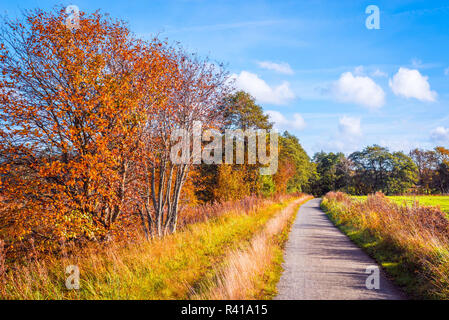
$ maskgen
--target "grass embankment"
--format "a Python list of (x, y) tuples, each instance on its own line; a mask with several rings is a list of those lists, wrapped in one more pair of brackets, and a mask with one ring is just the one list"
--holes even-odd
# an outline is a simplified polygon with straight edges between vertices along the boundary
[[(266, 201), (255, 209), (243, 213), (245, 208), (230, 209), (224, 214), (204, 222), (196, 223), (186, 226), (182, 231), (159, 240), (130, 243), (125, 246), (113, 243), (106, 246), (91, 245), (76, 253), (59, 257), (48, 257), (25, 264), (10, 266), (0, 279), (0, 298), (5, 299), (185, 299), (190, 297), (193, 289), (206, 278), (212, 279), (223, 265), (222, 260), (228, 256), (230, 251), (243, 247), (264, 228), (268, 221), (295, 201), (298, 197), (288, 197), (276, 203), (271, 200)], [(65, 270), (68, 265), (77, 265), (80, 271), (80, 290), (66, 290), (65, 285), (66, 276)]]
[(269, 220), (263, 229), (256, 234), (244, 247), (233, 250), (228, 253), (222, 268), (213, 278), (204, 280), (193, 294), (191, 298), (198, 299), (227, 299), (231, 300), (248, 299), (256, 299), (260, 300), (273, 298), (277, 292), (276, 286), (282, 273), (283, 249), (288, 236), (289, 231), (298, 211), (300, 205), (313, 197), (304, 197), (293, 202), (286, 207), (278, 214)]
[[(449, 214), (449, 196), (444, 196), (436, 195), (430, 196), (419, 195), (415, 196), (387, 196), (387, 198), (393, 201), (398, 204), (402, 205), (406, 205), (411, 207), (416, 205), (417, 206), (434, 206), (438, 207), (442, 211)], [(354, 196), (354, 198), (364, 200), (366, 199), (366, 196)]]
[(449, 221), (439, 209), (434, 207), (404, 206), (391, 201), (381, 194), (368, 196), (365, 201), (356, 200), (342, 193), (329, 193), (323, 200), (321, 205), (333, 222), (357, 244), (380, 263), (393, 280), (407, 292), (411, 298), (438, 299), (449, 299)]

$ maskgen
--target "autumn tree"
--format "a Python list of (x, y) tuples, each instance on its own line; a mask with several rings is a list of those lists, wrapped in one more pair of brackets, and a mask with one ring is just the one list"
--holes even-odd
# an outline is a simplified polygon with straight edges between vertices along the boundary
[(238, 168), (233, 168), (233, 165), (229, 164), (223, 164), (218, 167), (218, 176), (216, 185), (217, 187), (213, 189), (214, 191), (214, 199), (218, 201), (223, 201), (236, 200), (241, 199), (247, 196), (251, 195), (250, 188), (251, 187), (247, 184), (241, 182), (245, 180), (245, 172), (242, 167)]
[(125, 24), (96, 13), (89, 15), (81, 13), (79, 27), (70, 29), (65, 24), (67, 16), (62, 9), (51, 12), (38, 10), (25, 12), (23, 20), (5, 20), (0, 32), (1, 54), (2, 59), (0, 89), (1, 130), (0, 135), (2, 193), (10, 207), (9, 213), (20, 227), (16, 229), (17, 236), (36, 235), (47, 239), (76, 237), (81, 234), (94, 237), (103, 229), (109, 229), (122, 214), (126, 193), (126, 183), (129, 164), (135, 144), (135, 132), (138, 128), (140, 83), (135, 70), (139, 69), (140, 48), (138, 42), (132, 38)]
[[(142, 134), (142, 152), (143, 156), (139, 161), (139, 166), (142, 170), (143, 176), (141, 187), (139, 192), (141, 199), (139, 210), (141, 218), (147, 237), (156, 235), (161, 236), (175, 231), (179, 212), (179, 205), (182, 189), (193, 166), (201, 163), (202, 156), (206, 151), (201, 144), (202, 130), (219, 128), (222, 121), (222, 111), (218, 106), (229, 92), (227, 72), (219, 65), (213, 64), (207, 59), (201, 59), (195, 54), (189, 54), (178, 48), (168, 48), (167, 55), (170, 56), (169, 63), (175, 66), (166, 77), (172, 82), (166, 85), (163, 98), (154, 103), (154, 97), (149, 93), (143, 102), (147, 107), (147, 120), (144, 124)], [(173, 153), (175, 146), (187, 144), (187, 148), (175, 153), (175, 157), (179, 160), (174, 162)], [(193, 147), (195, 143), (201, 143), (199, 153)], [(195, 128), (195, 124), (200, 124), (202, 128)], [(184, 134), (177, 134), (178, 130), (183, 130)]]
[(280, 194), (284, 194), (287, 193), (287, 189), (288, 183), (295, 173), (295, 165), (290, 158), (281, 158), (279, 161), (279, 166), (277, 172), (275, 173), (273, 177), (273, 181), (275, 186), (275, 191)]

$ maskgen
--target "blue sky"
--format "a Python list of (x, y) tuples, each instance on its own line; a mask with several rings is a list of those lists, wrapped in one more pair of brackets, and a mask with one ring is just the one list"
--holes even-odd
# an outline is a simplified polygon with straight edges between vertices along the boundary
[[(15, 16), (23, 9), (38, 7), (51, 8), (57, 4), (74, 4), (84, 11), (91, 12), (98, 9), (128, 21), (132, 31), (146, 39), (157, 34), (172, 41), (179, 41), (190, 50), (227, 64), (238, 86), (250, 92), (270, 115), (280, 130), (287, 129), (298, 136), (309, 155), (320, 150), (350, 152), (375, 143), (397, 150), (407, 151), (415, 147), (432, 148), (438, 145), (449, 145), (449, 2), (443, 1), (249, 1), (164, 0), (140, 1), (114, 1), (76, 0), (72, 2), (23, 0), (16, 3), (0, 0), (0, 12)], [(380, 29), (366, 29), (365, 22), (367, 16), (365, 10), (368, 5), (377, 5), (380, 10)]]

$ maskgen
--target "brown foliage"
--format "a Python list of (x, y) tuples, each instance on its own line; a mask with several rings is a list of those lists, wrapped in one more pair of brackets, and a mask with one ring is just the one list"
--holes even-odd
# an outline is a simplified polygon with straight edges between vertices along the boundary
[(286, 193), (287, 191), (287, 185), (290, 179), (294, 176), (295, 172), (295, 166), (293, 162), (287, 159), (283, 159), (285, 160), (280, 161), (278, 170), (274, 176), (273, 179), (276, 188), (276, 192), (279, 193)]
[(122, 21), (115, 21), (100, 13), (89, 14), (81, 13), (79, 29), (69, 29), (64, 24), (66, 15), (62, 9), (49, 12), (38, 10), (25, 12), (23, 20), (6, 20), (0, 31), (0, 197), (0, 234), (7, 234), (8, 245), (18, 248), (27, 245), (29, 239), (35, 239), (37, 245), (47, 249), (62, 241), (88, 239), (108, 239), (112, 236), (120, 237), (135, 232), (135, 226), (141, 223), (147, 234), (161, 235), (175, 231), (183, 185), (187, 181), (192, 163), (191, 159), (179, 165), (170, 161), (170, 150), (174, 143), (171, 134), (175, 129), (191, 130), (193, 121), (202, 121), (213, 127), (221, 117), (216, 104), (227, 93), (226, 74), (222, 68), (154, 39), (149, 42), (135, 39)]

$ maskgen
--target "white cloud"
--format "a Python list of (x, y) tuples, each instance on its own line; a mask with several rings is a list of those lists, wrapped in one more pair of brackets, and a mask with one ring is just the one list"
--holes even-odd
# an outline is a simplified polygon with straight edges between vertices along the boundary
[(431, 131), (431, 140), (435, 142), (449, 142), (449, 128), (445, 128), (445, 127), (440, 126)]
[(422, 76), (418, 70), (414, 69), (409, 69), (401, 67), (395, 75), (389, 80), (389, 84), (394, 94), (398, 96), (402, 96), (408, 98), (415, 98), (421, 101), (428, 101), (432, 102), (436, 100), (437, 94), (436, 92), (431, 90), (430, 87), (427, 76)]
[(338, 130), (334, 132), (331, 136), (328, 136), (326, 140), (324, 136), (317, 137), (315, 146), (315, 150), (324, 150), (336, 152), (350, 153), (356, 150), (360, 150), (362, 146), (361, 144), (363, 141), (363, 135), (361, 125), (361, 119), (356, 117), (343, 116), (338, 119)]
[(375, 71), (371, 73), (371, 76), (376, 77), (388, 77), (388, 74), (384, 72), (379, 69), (376, 69)]
[(364, 75), (364, 67), (362, 66), (357, 66), (354, 70), (354, 74), (357, 75)]
[(389, 138), (377, 140), (376, 143), (383, 147), (387, 148), (392, 152), (401, 151), (407, 153), (416, 148), (425, 149), (432, 149), (433, 145), (427, 143), (422, 141), (420, 141), (411, 137), (407, 138), (402, 135), (398, 135), (396, 136), (392, 136)]
[(422, 61), (420, 59), (414, 58), (411, 60), (411, 64), (414, 68), (418, 68), (422, 67)]
[(449, 75), (449, 67), (445, 69), (444, 72), (445, 75)]
[(264, 80), (260, 78), (255, 74), (246, 71), (242, 71), (239, 75), (235, 74), (232, 75), (231, 78), (235, 79), (235, 84), (238, 88), (248, 92), (253, 96), (261, 103), (268, 103), (278, 105), (285, 104), (296, 97), (290, 88), (289, 82), (285, 81), (281, 84), (275, 87), (270, 87)]
[(361, 136), (362, 133), (360, 123), (360, 118), (356, 118), (345, 116), (344, 116), (339, 119), (339, 122), (338, 127), (340, 135), (354, 137)]
[(257, 64), (262, 68), (275, 71), (279, 73), (291, 75), (295, 73), (293, 71), (289, 64), (284, 62), (280, 63), (276, 63), (268, 61), (262, 61)]
[(349, 102), (359, 104), (371, 108), (379, 108), (385, 104), (385, 94), (382, 88), (374, 82), (371, 78), (364, 76), (355, 76), (350, 72), (345, 72), (340, 76), (339, 80), (334, 83), (333, 88), (333, 92), (336, 99), (343, 102)]
[[(354, 75), (357, 76), (365, 76), (369, 73), (368, 72), (364, 66), (358, 66), (354, 68)], [(373, 77), (388, 77), (388, 74), (382, 71), (378, 68), (374, 69), (376, 70), (370, 72), (370, 75)], [(370, 69), (372, 70), (371, 67)]]
[(270, 121), (274, 122), (274, 127), (279, 130), (288, 129), (301, 130), (305, 128), (306, 124), (302, 116), (298, 113), (293, 114), (292, 118), (291, 120), (286, 118), (283, 114), (277, 111), (271, 110), (266, 111), (270, 119)]

